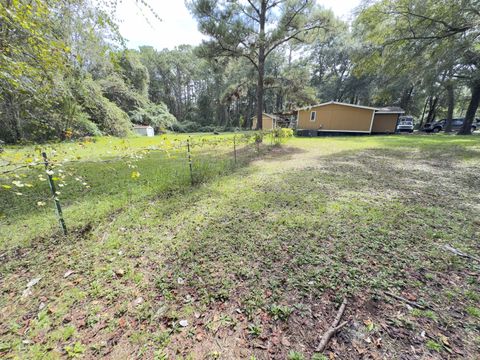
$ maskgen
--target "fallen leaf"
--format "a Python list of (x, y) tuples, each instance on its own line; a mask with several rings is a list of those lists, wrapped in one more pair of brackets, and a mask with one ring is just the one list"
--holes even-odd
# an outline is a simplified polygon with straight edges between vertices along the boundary
[(291, 345), (291, 344), (287, 338), (283, 337), (281, 341), (281, 344), (286, 347), (290, 347)]
[(26, 288), (22, 293), (22, 298), (25, 298), (31, 296), (33, 293), (30, 287)]
[(413, 294), (404, 292), (403, 294), (405, 298), (411, 301), (416, 301), (417, 299), (417, 297)]
[(41, 279), (41, 277), (37, 277), (39, 278), (35, 278), (29, 281), (26, 286), (28, 288), (32, 287), (38, 283)]
[(180, 326), (185, 327), (189, 326), (188, 325), (188, 320), (180, 320), (179, 322)]
[(65, 272), (64, 277), (65, 278), (66, 278), (73, 274), (74, 272), (73, 270), (69, 270)]
[(116, 271), (115, 269), (115, 274), (119, 277), (123, 277), (125, 275), (125, 271), (122, 269), (117, 269)]
[(124, 317), (122, 317), (121, 319), (120, 317), (118, 324), (119, 322), (119, 326), (123, 328), (124, 327), (126, 326), (126, 321)]
[(138, 297), (136, 300), (135, 298), (134, 305), (137, 306), (143, 303), (144, 301), (143, 297)]
[(446, 336), (440, 333), (438, 333), (438, 335), (443, 344), (447, 346), (450, 346), (448, 339)]

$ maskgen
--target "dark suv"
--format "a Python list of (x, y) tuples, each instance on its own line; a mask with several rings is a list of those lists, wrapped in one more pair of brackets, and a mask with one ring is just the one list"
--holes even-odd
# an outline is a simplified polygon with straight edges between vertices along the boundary
[[(430, 123), (426, 123), (422, 129), (426, 132), (432, 132), (436, 133), (441, 131), (445, 129), (444, 128), (446, 124), (446, 118), (441, 120)], [(465, 120), (465, 118), (453, 118), (452, 121), (452, 130), (458, 130), (462, 127)], [(476, 130), (480, 125), (480, 119), (475, 119), (473, 123), (472, 124), (472, 129), (471, 127), (472, 132)]]

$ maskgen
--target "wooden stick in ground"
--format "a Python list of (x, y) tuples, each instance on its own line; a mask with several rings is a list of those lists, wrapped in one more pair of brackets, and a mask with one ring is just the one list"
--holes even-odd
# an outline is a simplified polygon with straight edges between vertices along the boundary
[(474, 260), (478, 262), (480, 262), (480, 258), (476, 257), (476, 256), (465, 253), (459, 250), (454, 248), (451, 246), (447, 244), (446, 243), (443, 247), (444, 250), (449, 251), (458, 256)]
[(344, 312), (347, 304), (347, 300), (348, 299), (344, 298), (342, 303), (333, 322), (330, 327), (324, 334), (322, 337), (320, 342), (316, 349), (316, 352), (323, 352), (330, 339), (334, 334), (348, 323), (347, 321), (346, 321), (339, 325), (339, 323)]
[(387, 291), (385, 291), (384, 294), (397, 300), (403, 301), (404, 302), (411, 306), (425, 311), (426, 307), (415, 302), (409, 300), (401, 296), (397, 295), (394, 294)]

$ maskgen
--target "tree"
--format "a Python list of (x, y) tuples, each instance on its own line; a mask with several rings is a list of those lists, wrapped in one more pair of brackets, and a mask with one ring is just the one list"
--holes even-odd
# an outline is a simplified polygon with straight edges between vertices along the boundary
[(199, 22), (199, 28), (202, 33), (210, 36), (213, 40), (203, 43), (211, 57), (227, 56), (232, 57), (244, 57), (253, 65), (257, 73), (256, 103), (257, 127), (262, 129), (262, 121), (264, 90), (265, 62), (269, 55), (280, 46), (292, 40), (300, 41), (310, 32), (325, 31), (329, 29), (330, 18), (315, 5), (317, 1), (311, 0), (249, 0), (245, 1), (235, 0), (192, 0), (187, 2), (190, 9)]
[(471, 88), (471, 97), (463, 127), (458, 134), (470, 134), (473, 121), (480, 102), (480, 51), (479, 40), (480, 36), (478, 0), (383, 0), (367, 7), (361, 11), (357, 21), (364, 33), (363, 39), (369, 45), (373, 55), (387, 62), (393, 59), (407, 50), (414, 53), (418, 59), (422, 59), (422, 63), (416, 62), (416, 73), (433, 70), (437, 71), (437, 79), (451, 73), (451, 77), (461, 79)]
[(0, 135), (10, 142), (16, 142), (23, 138), (26, 130), (22, 120), (26, 115), (25, 109), (39, 105), (45, 110), (52, 99), (53, 84), (57, 78), (57, 73), (62, 73), (66, 65), (66, 54), (68, 49), (64, 42), (57, 38), (51, 31), (52, 21), (51, 9), (41, 0), (26, 1), (1, 1), (0, 8), (0, 113), (2, 126), (0, 131)]

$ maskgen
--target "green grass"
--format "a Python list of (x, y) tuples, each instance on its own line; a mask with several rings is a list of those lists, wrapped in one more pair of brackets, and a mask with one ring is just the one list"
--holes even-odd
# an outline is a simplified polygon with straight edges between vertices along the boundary
[[(233, 133), (221, 136), (180, 134), (148, 138), (134, 137), (126, 139), (110, 138), (98, 138), (93, 142), (61, 143), (43, 147), (52, 157), (62, 165), (58, 167), (65, 176), (65, 186), (57, 185), (67, 227), (74, 231), (80, 231), (95, 224), (106, 216), (133, 201), (158, 195), (162, 196), (187, 189), (191, 181), (184, 141), (189, 137), (192, 143), (192, 153), (194, 181), (199, 183), (229, 171), (233, 168), (232, 146), (228, 145), (212, 146), (196, 146), (203, 141), (217, 141), (233, 137)], [(3, 205), (0, 210), (0, 249), (7, 249), (16, 245), (28, 245), (32, 239), (56, 234), (60, 231), (56, 217), (50, 191), (43, 167), (38, 165), (32, 169), (15, 171), (0, 177), (0, 201)], [(33, 159), (38, 163), (40, 147), (8, 147), (1, 157), (5, 163), (9, 161), (13, 164), (4, 168), (8, 170)], [(244, 162), (253, 154), (242, 153), (238, 156), (239, 164)], [(11, 183), (19, 180), (26, 185), (20, 188)], [(168, 150), (143, 151), (143, 150), (158, 147)], [(138, 172), (139, 177), (132, 177), (133, 172)], [(2, 188), (1, 185), (8, 185), (11, 189)], [(239, 150), (246, 145), (240, 143)]]
[[(480, 136), (414, 136), (294, 138), (287, 144), (233, 169), (228, 150), (214, 151), (220, 161), (201, 161), (204, 177), (190, 189), (185, 165), (175, 178), (164, 178), (154, 164), (165, 160), (153, 153), (138, 162), (139, 179), (131, 179), (123, 164), (117, 164), (118, 179), (95, 168), (82, 168), (92, 187), (65, 205), (68, 224), (79, 230), (64, 238), (57, 233), (54, 220), (38, 234), (37, 229), (17, 228), (21, 221), (34, 225), (38, 213), (13, 199), (10, 204), (23, 208), (22, 214), (10, 213), (11, 224), (2, 224), (1, 234), (4, 239), (1, 270), (0, 356), (21, 358), (74, 356), (124, 358), (138, 357), (157, 358), (323, 358), (313, 353), (321, 334), (328, 328), (344, 295), (350, 298), (344, 318), (351, 322), (338, 333), (325, 354), (332, 350), (341, 359), (358, 359), (360, 350), (380, 358), (396, 358), (415, 349), (417, 356), (446, 358), (450, 351), (461, 351), (466, 359), (478, 353), (479, 299), (478, 264), (445, 251), (440, 246), (447, 244), (478, 257), (479, 214), (478, 175), (480, 168)], [(428, 310), (412, 310), (404, 303), (383, 295), (386, 290), (428, 306)], [(21, 297), (28, 281), (41, 277), (27, 297)], [(211, 159), (211, 153), (205, 148), (196, 156)], [(171, 185), (184, 178), (181, 187)]]

